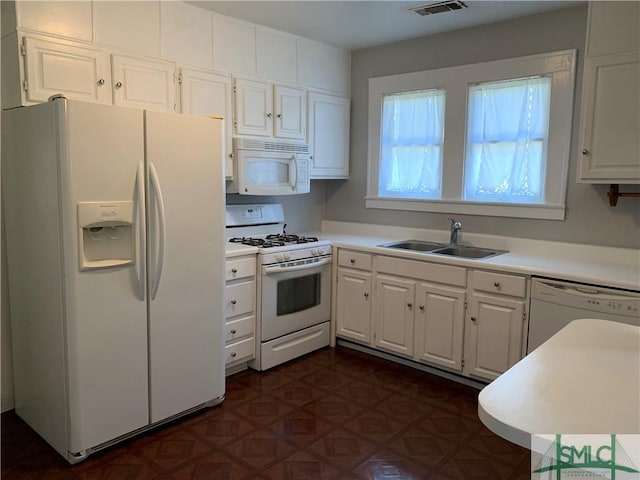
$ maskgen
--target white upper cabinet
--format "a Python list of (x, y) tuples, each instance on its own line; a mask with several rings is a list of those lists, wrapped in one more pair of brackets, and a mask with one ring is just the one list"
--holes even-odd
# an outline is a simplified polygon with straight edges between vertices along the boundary
[(256, 42), (255, 25), (237, 20), (233, 18), (216, 14), (212, 14), (213, 22), (213, 57), (214, 69), (221, 71), (237, 74), (256, 75)]
[(298, 81), (301, 85), (346, 94), (350, 93), (350, 55), (348, 51), (336, 48), (310, 40), (298, 37), (297, 42), (298, 76)]
[(251, 135), (282, 138), (304, 141), (306, 137), (306, 92), (302, 89), (243, 79), (235, 79), (235, 133), (239, 135)]
[[(28, 29), (87, 41), (93, 41), (92, 20), (92, 1), (49, 1), (15, 1), (16, 13), (16, 21), (18, 26)], [(109, 2), (93, 2), (97, 3), (111, 3)], [(13, 3), (4, 1), (1, 3)]]
[(640, 183), (640, 145), (638, 137), (640, 126), (640, 37), (640, 2), (589, 2), (589, 21), (587, 39), (587, 55), (584, 64), (580, 137), (578, 181), (586, 183), (610, 183), (635, 184)]
[(161, 56), (166, 59), (172, 60), (185, 65), (212, 68), (213, 62), (212, 15), (205, 10), (178, 1), (164, 1), (160, 3), (161, 25)]
[(601, 2), (589, 2), (589, 11), (588, 30), (586, 44), (586, 56), (594, 56), (639, 49), (640, 37), (640, 3), (632, 1)]
[(162, 111), (175, 111), (175, 63), (121, 55), (112, 55), (113, 104)]
[(112, 99), (110, 86), (111, 82), (108, 53), (99, 48), (62, 41), (55, 42), (37, 38), (23, 37), (25, 65), (25, 102), (46, 102), (50, 96), (57, 94), (63, 94), (69, 98), (93, 102), (110, 104)]
[(225, 155), (225, 175), (227, 179), (233, 179), (232, 144), (232, 95), (231, 76), (222, 74), (183, 68), (180, 74), (181, 113), (196, 115), (218, 115), (224, 117)]
[(308, 95), (308, 141), (312, 152), (310, 174), (311, 178), (348, 178), (349, 170), (350, 101), (348, 98), (311, 92)]
[(274, 30), (258, 26), (256, 26), (256, 35), (257, 76), (280, 82), (291, 83), (297, 83), (297, 54), (296, 37)]
[(160, 2), (154, 1), (93, 1), (94, 42), (100, 43), (128, 49), (147, 55), (160, 57)]

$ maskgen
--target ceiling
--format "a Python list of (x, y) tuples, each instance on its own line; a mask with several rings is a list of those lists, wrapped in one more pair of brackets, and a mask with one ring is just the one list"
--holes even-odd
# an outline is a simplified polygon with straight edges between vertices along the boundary
[(186, 2), (218, 13), (350, 50), (355, 50), (432, 34), (500, 21), (579, 5), (587, 2), (578, 0), (498, 1), (472, 0), (464, 2), (468, 8), (421, 17), (408, 9), (414, 7), (437, 2), (431, 0), (415, 1), (367, 1), (363, 0), (341, 1), (326, 0), (322, 1), (300, 1), (240, 0), (228, 1), (206, 0), (193, 0)]

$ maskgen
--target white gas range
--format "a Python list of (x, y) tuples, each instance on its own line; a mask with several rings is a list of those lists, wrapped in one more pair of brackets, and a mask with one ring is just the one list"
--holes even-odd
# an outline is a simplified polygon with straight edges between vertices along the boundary
[(307, 236), (287, 233), (282, 204), (227, 205), (226, 209), (227, 241), (258, 247), (258, 262), (256, 359), (248, 364), (254, 369), (265, 370), (327, 345), (330, 337), (331, 269), (332, 258), (330, 241)]

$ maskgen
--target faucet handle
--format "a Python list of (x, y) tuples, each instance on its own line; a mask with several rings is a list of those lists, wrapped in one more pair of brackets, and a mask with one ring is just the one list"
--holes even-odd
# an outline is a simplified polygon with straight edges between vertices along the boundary
[(451, 229), (453, 229), (458, 230), (462, 228), (462, 223), (459, 221), (451, 217), (449, 217), (449, 219), (451, 222)]

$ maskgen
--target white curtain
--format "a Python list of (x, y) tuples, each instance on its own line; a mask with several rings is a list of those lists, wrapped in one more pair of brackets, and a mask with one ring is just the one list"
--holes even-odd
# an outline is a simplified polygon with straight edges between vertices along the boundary
[(480, 84), (469, 87), (464, 193), (464, 200), (495, 202), (544, 203), (545, 156), (548, 135), (551, 83), (551, 77), (534, 77), (514, 80)]
[(379, 183), (379, 197), (439, 198), (441, 190), (442, 164), (442, 151), (444, 132), (444, 114), (445, 90), (429, 90), (388, 95), (383, 98), (383, 113), (381, 139), (381, 153)]

